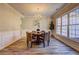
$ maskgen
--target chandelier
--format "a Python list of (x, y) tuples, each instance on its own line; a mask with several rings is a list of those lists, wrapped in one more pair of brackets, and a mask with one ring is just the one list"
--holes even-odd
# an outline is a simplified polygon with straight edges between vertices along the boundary
[(42, 19), (42, 15), (39, 11), (39, 8), (37, 8), (38, 12), (35, 13), (33, 17), (34, 17), (34, 26), (38, 26), (36, 27), (40, 28), (40, 20)]

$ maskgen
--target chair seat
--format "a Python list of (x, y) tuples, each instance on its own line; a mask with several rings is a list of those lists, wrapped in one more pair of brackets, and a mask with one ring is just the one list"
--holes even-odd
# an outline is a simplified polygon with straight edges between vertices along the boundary
[(30, 40), (34, 42), (35, 41), (37, 40)]

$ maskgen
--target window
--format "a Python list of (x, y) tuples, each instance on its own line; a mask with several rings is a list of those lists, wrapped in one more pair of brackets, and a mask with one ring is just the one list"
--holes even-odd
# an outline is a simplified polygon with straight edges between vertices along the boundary
[(56, 21), (56, 30), (57, 34), (61, 34), (61, 35), (66, 37), (73, 38), (72, 40), (79, 42), (79, 7), (66, 14), (61, 17), (57, 18)]
[(62, 17), (62, 34), (63, 36), (67, 36), (67, 32), (68, 20), (68, 15), (67, 14), (63, 16)]
[(79, 38), (79, 9), (77, 9), (73, 10), (73, 11), (69, 13), (69, 37), (72, 38)]
[(57, 34), (61, 34), (61, 18), (60, 17), (56, 19), (56, 32)]

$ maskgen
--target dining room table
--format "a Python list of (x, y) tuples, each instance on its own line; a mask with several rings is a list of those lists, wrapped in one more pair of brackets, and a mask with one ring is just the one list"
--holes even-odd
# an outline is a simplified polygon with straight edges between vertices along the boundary
[(28, 31), (27, 34), (27, 42), (30, 42), (26, 44), (30, 45), (30, 43), (32, 48), (32, 43), (36, 44), (37, 45), (41, 45), (39, 44), (43, 43), (43, 47), (45, 47), (46, 42), (49, 47), (50, 37), (50, 31), (46, 32), (47, 31), (31, 31), (33, 32), (29, 32), (31, 34), (28, 34)]

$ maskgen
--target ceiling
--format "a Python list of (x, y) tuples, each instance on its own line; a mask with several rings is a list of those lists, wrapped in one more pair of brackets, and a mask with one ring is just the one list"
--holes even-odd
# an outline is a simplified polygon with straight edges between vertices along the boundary
[(34, 3), (36, 4), (32, 3), (11, 3), (8, 5), (10, 5), (18, 11), (25, 16), (32, 16), (36, 14), (40, 14), (46, 16), (51, 16), (52, 15), (60, 9), (60, 8), (66, 4), (62, 3)]

